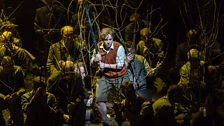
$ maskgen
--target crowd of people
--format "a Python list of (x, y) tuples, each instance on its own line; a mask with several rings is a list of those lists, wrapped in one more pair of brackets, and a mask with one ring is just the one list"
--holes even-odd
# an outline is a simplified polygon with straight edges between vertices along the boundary
[[(17, 25), (12, 22), (0, 20), (2, 25), (0, 33), (0, 125), (23, 126), (61, 126), (65, 125), (78, 126), (85, 126), (87, 121), (94, 123), (100, 123), (111, 126), (144, 126), (148, 125), (153, 126), (198, 126), (202, 125), (209, 126), (219, 126), (224, 125), (224, 107), (223, 70), (222, 65), (224, 61), (220, 55), (221, 49), (217, 42), (211, 45), (207, 45), (205, 41), (206, 37), (201, 35), (199, 29), (195, 28), (186, 31), (186, 42), (182, 42), (177, 48), (175, 57), (176, 61), (172, 68), (170, 68), (165, 73), (163, 69), (167, 52), (167, 40), (155, 35), (146, 20), (142, 20), (140, 15), (135, 12), (130, 17), (130, 22), (122, 33), (124, 35), (124, 39), (111, 27), (100, 26), (99, 36), (96, 37), (97, 43), (92, 42), (92, 40), (85, 38), (88, 32), (91, 27), (83, 27), (78, 17), (82, 4), (81, 0), (77, 2), (80, 8), (76, 14), (72, 14), (72, 19), (68, 22), (65, 9), (55, 0), (42, 0), (44, 6), (37, 9), (34, 24), (34, 29), (37, 36), (37, 54), (31, 54), (28, 50), (23, 48), (22, 42), (16, 33)], [(90, 120), (87, 116), (87, 109), (92, 108)], [(9, 112), (9, 118), (6, 117), (5, 111)], [(220, 60), (213, 59), (216, 55)]]

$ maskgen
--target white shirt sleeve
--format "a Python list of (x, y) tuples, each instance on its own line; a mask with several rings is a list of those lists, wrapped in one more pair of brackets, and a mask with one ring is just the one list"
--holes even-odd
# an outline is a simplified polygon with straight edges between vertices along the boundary
[(125, 62), (125, 51), (123, 46), (122, 45), (120, 46), (119, 47), (117, 51), (116, 62), (118, 69), (121, 69), (123, 66)]

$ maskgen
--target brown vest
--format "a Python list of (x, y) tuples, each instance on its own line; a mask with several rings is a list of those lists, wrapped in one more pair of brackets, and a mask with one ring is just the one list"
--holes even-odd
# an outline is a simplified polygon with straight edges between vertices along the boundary
[[(100, 55), (102, 56), (102, 60), (101, 61), (106, 64), (116, 64), (116, 61), (117, 51), (119, 47), (120, 46), (122, 45), (118, 42), (114, 41), (114, 49), (111, 49), (109, 52), (109, 53), (104, 52), (102, 48), (99, 48), (99, 53), (104, 55)], [(103, 73), (105, 76), (112, 77), (119, 77), (123, 75), (127, 72), (127, 68), (125, 64), (124, 64), (122, 68), (123, 69), (115, 69), (105, 68)]]

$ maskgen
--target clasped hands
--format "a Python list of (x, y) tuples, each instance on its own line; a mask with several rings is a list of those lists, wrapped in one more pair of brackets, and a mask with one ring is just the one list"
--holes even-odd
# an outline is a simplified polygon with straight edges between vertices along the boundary
[(102, 71), (105, 67), (105, 63), (101, 62), (102, 59), (101, 54), (97, 53), (99, 54), (96, 54), (94, 58), (94, 62), (98, 62), (100, 68)]
[(19, 93), (20, 92), (15, 92), (10, 95), (11, 94), (9, 94), (4, 97), (4, 100), (10, 102), (15, 99), (16, 99), (20, 96)]

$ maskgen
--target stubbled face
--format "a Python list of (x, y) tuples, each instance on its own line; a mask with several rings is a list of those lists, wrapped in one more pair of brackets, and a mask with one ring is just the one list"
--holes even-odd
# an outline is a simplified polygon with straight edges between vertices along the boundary
[(65, 27), (63, 31), (62, 37), (65, 42), (66, 45), (69, 45), (73, 43), (73, 41), (74, 37), (72, 36), (74, 36), (73, 33), (73, 28), (71, 27)]
[(113, 42), (113, 37), (109, 34), (107, 35), (105, 35), (107, 36), (103, 39), (104, 43), (106, 49), (109, 49), (111, 46)]
[(86, 76), (84, 67), (82, 65), (80, 68), (79, 66), (80, 73), (83, 79), (85, 76)]

